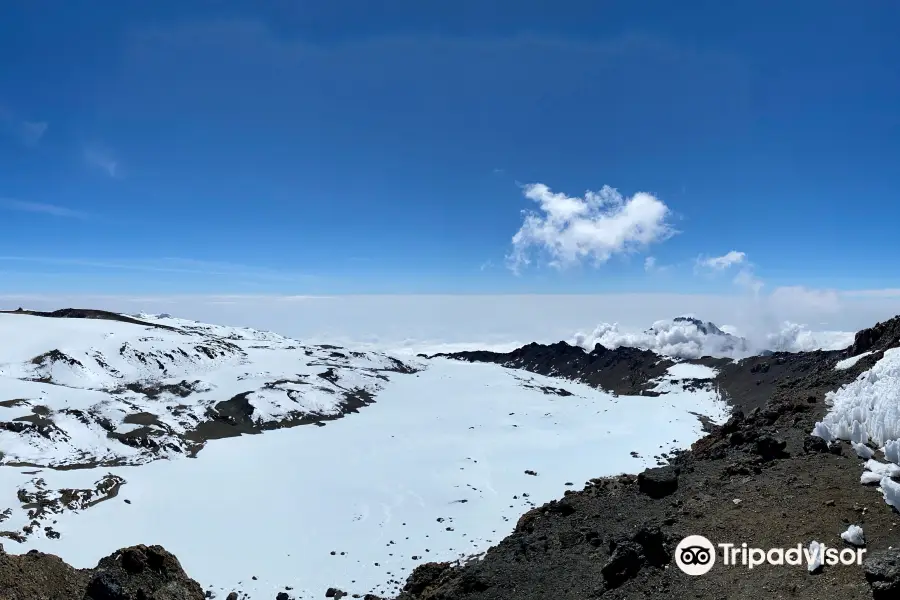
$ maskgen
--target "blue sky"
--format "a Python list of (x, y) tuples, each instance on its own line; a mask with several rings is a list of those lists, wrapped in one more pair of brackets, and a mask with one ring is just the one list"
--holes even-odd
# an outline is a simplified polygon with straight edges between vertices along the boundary
[[(854, 289), (899, 287), (900, 86), (899, 4), (892, 0), (789, 2), (763, 0), (722, 2), (411, 1), (109, 2), (34, 0), (0, 7), (0, 292), (232, 293), (729, 291), (756, 285)], [(588, 196), (608, 185), (622, 195)], [(521, 211), (533, 211), (529, 226)]]

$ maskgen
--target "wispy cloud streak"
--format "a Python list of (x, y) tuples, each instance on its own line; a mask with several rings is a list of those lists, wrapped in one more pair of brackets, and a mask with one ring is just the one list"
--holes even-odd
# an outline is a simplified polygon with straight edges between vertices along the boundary
[(88, 165), (103, 170), (110, 178), (120, 178), (123, 176), (120, 163), (113, 153), (108, 150), (95, 147), (88, 147), (84, 149), (84, 158)]
[(19, 200), (15, 199), (0, 198), (0, 210), (36, 213), (65, 218), (82, 219), (87, 219), (89, 215), (81, 211), (62, 206), (51, 204)]
[(37, 146), (45, 134), (48, 128), (48, 123), (43, 121), (34, 121), (24, 120), (11, 110), (3, 106), (0, 106), (0, 130), (17, 139), (26, 146), (31, 147)]
[(121, 260), (25, 256), (0, 256), (0, 263), (26, 263), (87, 268), (92, 269), (205, 275), (209, 276), (232, 277), (259, 281), (282, 282), (306, 281), (317, 277), (311, 275), (268, 268), (229, 263), (182, 258), (169, 258), (138, 260)]

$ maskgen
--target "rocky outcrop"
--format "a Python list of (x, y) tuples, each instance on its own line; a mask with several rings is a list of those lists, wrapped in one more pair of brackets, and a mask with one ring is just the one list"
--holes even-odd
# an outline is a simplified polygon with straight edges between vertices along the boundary
[(886, 349), (900, 345), (900, 315), (887, 321), (878, 323), (873, 327), (859, 331), (855, 336), (854, 342), (847, 351), (847, 356), (854, 356), (864, 352), (875, 351), (882, 351)]
[(201, 586), (185, 573), (176, 557), (159, 546), (138, 545), (120, 550), (101, 560), (95, 569), (75, 569), (55, 556), (34, 551), (21, 555), (6, 554), (0, 546), (0, 599), (9, 600), (201, 600), (205, 597)]
[(678, 481), (679, 471), (677, 467), (665, 466), (664, 467), (652, 468), (646, 470), (638, 475), (638, 481), (639, 489), (644, 493), (653, 498), (662, 498), (675, 492), (678, 486)]
[(891, 599), (900, 597), (900, 551), (891, 549), (872, 554), (864, 562), (865, 575), (873, 590), (874, 600)]
[(152, 323), (141, 320), (125, 315), (108, 311), (92, 309), (84, 309), (66, 308), (50, 312), (42, 311), (24, 310), (21, 307), (15, 310), (0, 311), (0, 313), (37, 316), (51, 318), (62, 318), (95, 319), (115, 321), (145, 326), (146, 327), (177, 331), (176, 328), (161, 324)]
[(650, 392), (651, 381), (663, 375), (674, 362), (647, 350), (624, 347), (610, 349), (598, 344), (589, 353), (580, 347), (562, 341), (552, 344), (531, 343), (507, 353), (484, 351), (469, 351), (437, 354), (431, 357), (442, 357), (471, 362), (481, 362), (498, 364), (510, 368), (521, 369), (541, 375), (577, 381), (611, 392), (624, 395), (639, 395)]

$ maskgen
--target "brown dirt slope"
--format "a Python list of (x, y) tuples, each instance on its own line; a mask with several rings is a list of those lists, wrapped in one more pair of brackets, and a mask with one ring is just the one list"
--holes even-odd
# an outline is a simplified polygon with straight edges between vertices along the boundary
[(76, 570), (55, 556), (33, 551), (23, 555), (8, 555), (0, 548), (0, 599), (5, 600), (201, 600), (205, 596), (199, 584), (185, 574), (178, 560), (160, 546), (147, 546), (139, 545), (120, 550), (101, 560), (95, 569)]

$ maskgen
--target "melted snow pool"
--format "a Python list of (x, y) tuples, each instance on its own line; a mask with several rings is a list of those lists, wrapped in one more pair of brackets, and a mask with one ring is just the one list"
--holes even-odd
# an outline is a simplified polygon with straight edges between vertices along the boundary
[[(492, 365), (433, 360), (423, 373), (393, 378), (378, 395), (376, 403), (324, 427), (306, 426), (211, 442), (196, 459), (162, 460), (134, 467), (40, 472), (50, 488), (83, 487), (109, 472), (127, 480), (118, 496), (78, 514), (61, 514), (54, 528), (62, 534), (61, 539), (32, 538), (24, 545), (6, 544), (7, 551), (24, 552), (32, 548), (58, 554), (77, 567), (89, 567), (117, 548), (139, 543), (161, 544), (177, 556), (188, 573), (219, 598), (239, 589), (253, 598), (270, 599), (289, 585), (295, 598), (321, 598), (331, 585), (350, 593), (394, 594), (418, 563), (470, 556), (484, 551), (511, 532), (519, 516), (532, 507), (560, 497), (565, 489), (580, 489), (588, 478), (637, 471), (657, 463), (653, 455), (688, 446), (703, 434), (695, 412), (722, 423), (729, 410), (711, 391), (671, 392), (658, 397), (615, 397), (582, 385), (537, 376)], [(34, 476), (9, 467), (0, 470), (0, 487), (13, 487)], [(522, 386), (522, 380), (571, 391), (572, 397), (549, 394)], [(698, 377), (698, 369), (679, 368), (680, 376)]]

